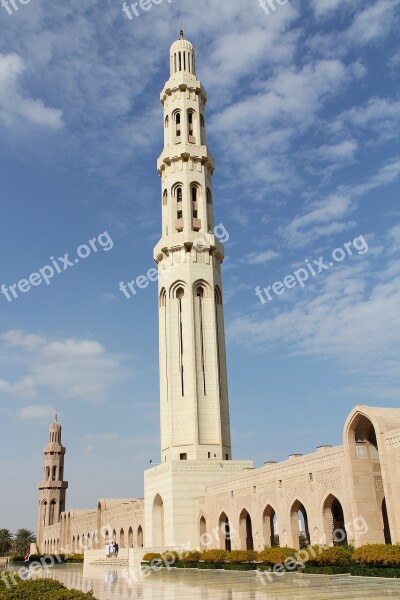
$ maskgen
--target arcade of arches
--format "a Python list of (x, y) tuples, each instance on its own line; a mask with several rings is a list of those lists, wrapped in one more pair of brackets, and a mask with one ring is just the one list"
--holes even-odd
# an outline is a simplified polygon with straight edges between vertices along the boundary
[[(400, 410), (363, 408), (353, 410), (345, 425), (343, 445), (335, 447), (322, 446), (314, 453), (305, 456), (295, 455), (282, 463), (268, 463), (263, 467), (234, 474), (229, 478), (207, 486), (203, 497), (198, 499), (196, 512), (193, 516), (193, 536), (180, 544), (190, 543), (194, 548), (257, 549), (273, 546), (300, 547), (307, 544), (324, 543), (329, 545), (379, 543), (400, 543), (399, 521), (400, 473), (398, 454), (400, 450)], [(94, 511), (62, 511), (58, 524), (42, 525), (57, 518), (56, 499), (50, 498), (40, 502), (40, 550), (44, 552), (56, 552), (69, 545), (71, 551), (81, 553), (84, 548), (102, 548), (103, 541), (99, 541), (97, 531), (103, 531), (108, 539), (118, 542), (121, 549), (149, 547), (146, 536), (143, 500), (101, 500)], [(171, 529), (168, 517), (170, 506), (165, 504), (161, 493), (153, 493), (151, 516), (152, 538), (151, 548), (161, 548), (170, 544)]]

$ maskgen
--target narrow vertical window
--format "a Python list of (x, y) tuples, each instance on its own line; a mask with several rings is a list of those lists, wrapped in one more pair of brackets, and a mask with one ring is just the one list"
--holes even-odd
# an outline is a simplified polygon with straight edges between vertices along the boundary
[(208, 187), (207, 192), (207, 204), (211, 205), (212, 203), (212, 195), (210, 190)]
[(196, 291), (196, 295), (199, 300), (200, 339), (201, 359), (201, 364), (203, 384), (203, 388), (204, 396), (207, 396), (206, 389), (206, 383), (205, 360), (205, 351), (204, 328), (204, 323), (203, 314), (204, 306), (203, 308), (204, 292), (204, 288), (201, 286), (199, 286)]
[[(181, 115), (180, 111), (177, 111), (174, 115), (176, 126), (176, 137), (179, 138), (180, 138), (181, 134)], [(181, 139), (177, 140), (180, 141), (180, 140)]]
[(191, 190), (192, 196), (192, 210), (193, 218), (198, 218), (198, 204), (197, 200), (198, 194), (198, 190), (196, 186), (193, 186)]
[(168, 191), (165, 189), (163, 193), (163, 206), (166, 206), (168, 202)]
[(182, 398), (184, 395), (184, 378), (183, 355), (184, 350), (183, 341), (183, 321), (182, 300), (184, 296), (184, 290), (182, 287), (177, 289), (176, 296), (178, 300), (178, 325), (179, 347), (179, 365), (181, 384), (181, 390)]
[(188, 132), (189, 142), (191, 143), (195, 143), (194, 128), (194, 114), (191, 110), (189, 111), (188, 112)]
[(179, 54), (179, 71), (182, 71), (182, 55), (180, 51)]
[(176, 191), (177, 205), (177, 219), (182, 219), (183, 217), (182, 201), (183, 199), (182, 187), (178, 187)]
[(215, 311), (216, 327), (217, 349), (217, 360), (218, 372), (219, 394), (220, 399), (221, 397), (221, 365), (220, 342), (219, 319), (219, 307), (222, 306), (222, 295), (219, 287), (217, 286), (215, 289)]

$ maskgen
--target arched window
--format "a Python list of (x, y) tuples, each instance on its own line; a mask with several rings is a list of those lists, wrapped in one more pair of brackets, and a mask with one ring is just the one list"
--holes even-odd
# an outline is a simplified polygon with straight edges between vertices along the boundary
[(175, 132), (176, 136), (178, 139), (178, 141), (180, 141), (181, 133), (181, 114), (180, 110), (177, 110), (173, 113), (173, 117), (175, 122)]
[(201, 144), (205, 145), (206, 141), (205, 121), (205, 120), (203, 115), (201, 113), (200, 118), (200, 126), (201, 140)]
[(193, 185), (191, 189), (192, 205), (192, 215), (194, 219), (198, 219), (198, 190), (197, 186)]
[(163, 206), (166, 206), (168, 202), (168, 192), (166, 188), (163, 193)]
[(216, 304), (221, 305), (222, 305), (222, 294), (220, 289), (219, 286), (216, 286), (215, 289), (215, 300)]
[(165, 118), (165, 128), (168, 128), (169, 126), (169, 118), (168, 114)]
[(52, 480), (54, 481), (56, 480), (56, 476), (57, 468), (56, 466), (53, 466), (52, 471)]
[(211, 205), (212, 203), (212, 196), (211, 191), (208, 187), (207, 190), (207, 204)]
[(161, 291), (160, 296), (160, 308), (166, 306), (166, 291), (164, 287)]
[[(173, 188), (173, 194), (176, 199), (177, 205), (177, 219), (179, 220), (183, 219), (183, 189), (181, 184), (179, 184)], [(181, 230), (183, 226), (180, 222), (177, 227), (178, 230)]]
[(143, 530), (141, 525), (139, 525), (137, 533), (137, 544), (138, 548), (143, 548), (144, 543), (143, 538)]
[(178, 313), (177, 334), (179, 346), (179, 370), (181, 382), (181, 394), (184, 398), (184, 377), (183, 356), (184, 352), (183, 337), (183, 307), (182, 300), (185, 295), (185, 290), (183, 286), (179, 284), (175, 284), (175, 285), (171, 290), (171, 296), (178, 300)]
[(196, 143), (196, 141), (194, 133), (194, 126), (195, 114), (193, 110), (188, 110), (188, 139), (190, 143)]
[(51, 467), (47, 466), (46, 471), (46, 479), (49, 480), (50, 476), (50, 468)]

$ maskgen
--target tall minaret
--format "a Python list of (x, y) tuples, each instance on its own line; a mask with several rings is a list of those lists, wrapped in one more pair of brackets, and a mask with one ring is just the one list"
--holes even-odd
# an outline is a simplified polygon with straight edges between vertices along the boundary
[(65, 511), (66, 493), (68, 486), (68, 482), (64, 481), (64, 458), (66, 449), (62, 444), (62, 426), (58, 423), (57, 414), (55, 420), (49, 430), (49, 442), (44, 449), (44, 469), (43, 478), (38, 487), (39, 491), (39, 510), (38, 533), (38, 545), (41, 549), (41, 534), (44, 527), (58, 523), (60, 519), (60, 514)]
[(214, 234), (212, 178), (214, 173), (214, 160), (206, 144), (206, 126), (205, 109), (207, 95), (196, 75), (196, 64), (194, 48), (181, 31), (180, 39), (173, 44), (170, 51), (170, 76), (160, 96), (164, 111), (164, 149), (158, 161), (158, 169), (162, 183), (162, 236), (154, 251), (154, 256), (159, 272), (159, 330), (162, 463), (179, 460), (231, 460), (231, 445), (221, 275), (221, 266), (224, 256), (223, 247)]

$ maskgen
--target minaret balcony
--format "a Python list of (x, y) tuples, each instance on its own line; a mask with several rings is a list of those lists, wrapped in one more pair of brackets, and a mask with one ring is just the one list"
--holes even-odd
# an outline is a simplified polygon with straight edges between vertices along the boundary
[(170, 166), (173, 161), (181, 160), (187, 163), (190, 157), (200, 160), (202, 164), (208, 164), (210, 167), (213, 174), (215, 167), (215, 161), (213, 156), (205, 145), (198, 145), (187, 142), (182, 142), (171, 147), (169, 146), (165, 147), (157, 162), (157, 169), (160, 175), (165, 170), (166, 166)]
[(184, 222), (183, 218), (180, 218), (175, 220), (175, 229), (179, 232), (183, 231), (184, 227)]
[(67, 489), (68, 487), (68, 482), (66, 481), (62, 481), (42, 480), (38, 485), (38, 489)]

